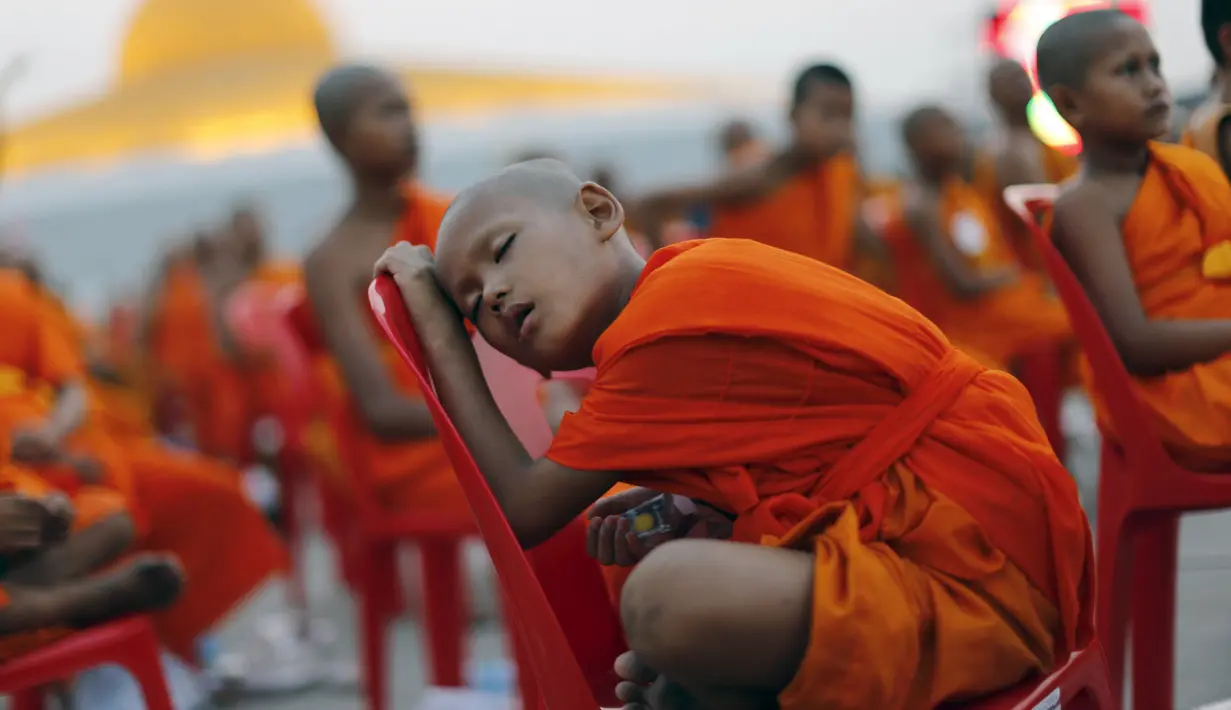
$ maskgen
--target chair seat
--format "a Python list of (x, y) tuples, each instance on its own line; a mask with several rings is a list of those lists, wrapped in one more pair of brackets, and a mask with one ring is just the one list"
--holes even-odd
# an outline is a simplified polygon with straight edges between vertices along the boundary
[(40, 686), (67, 678), (80, 671), (114, 662), (123, 653), (116, 653), (126, 645), (145, 642), (157, 644), (152, 625), (147, 617), (135, 616), (74, 633), (65, 638), (6, 663), (0, 666), (0, 694)]

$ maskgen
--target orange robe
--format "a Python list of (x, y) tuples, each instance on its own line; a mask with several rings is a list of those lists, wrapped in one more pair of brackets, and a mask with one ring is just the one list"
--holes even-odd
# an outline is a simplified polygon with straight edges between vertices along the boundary
[(796, 677), (778, 699), (784, 710), (823, 708), (922, 710), (945, 700), (993, 691), (1054, 666), (1091, 638), (1092, 543), (1075, 485), (1048, 445), (1025, 389), (1010, 375), (981, 367), (951, 346), (939, 329), (902, 302), (837, 269), (744, 240), (713, 240), (681, 244), (658, 251), (647, 265), (627, 306), (593, 348), (598, 375), (579, 412), (566, 417), (547, 457), (568, 468), (623, 471), (627, 482), (695, 498), (736, 515), (734, 541), (809, 550), (816, 554), (812, 641)]
[(862, 194), (861, 178), (858, 165), (853, 155), (843, 154), (831, 158), (815, 168), (798, 174), (765, 198), (750, 204), (716, 209), (708, 236), (723, 238), (747, 238), (749, 234), (763, 243), (812, 258), (839, 268), (850, 269), (853, 256), (853, 236), (857, 210)]
[[(1124, 247), (1141, 304), (1148, 318), (1170, 320), (1190, 319), (1231, 320), (1231, 271), (1223, 267), (1220, 274), (1203, 269), (1208, 251), (1231, 249), (1231, 190), (1219, 164), (1198, 151), (1162, 143), (1152, 143), (1150, 163), (1135, 200), (1122, 224)], [(1199, 468), (1226, 469), (1231, 460), (1231, 352), (1217, 359), (1162, 376), (1136, 379), (1138, 395), (1156, 413), (1156, 424), (1169, 450), (1187, 465)], [(1108, 429), (1105, 406), (1096, 398), (1100, 422)]]
[[(261, 353), (252, 353), (253, 361), (243, 368), (230, 361), (221, 350), (211, 320), (209, 344), (200, 346), (210, 353), (200, 376), (203, 384), (202, 393), (197, 399), (198, 414), (194, 417), (198, 448), (208, 454), (237, 462), (249, 461), (253, 458), (252, 429), (258, 419), (273, 412), (282, 380), (274, 367), (260, 361)], [(302, 271), (297, 263), (267, 261), (258, 266), (249, 277), (248, 282), (273, 294), (280, 288), (302, 283)]]
[[(1061, 303), (1048, 292), (1046, 283), (1040, 275), (1026, 271), (1017, 283), (973, 299), (959, 299), (946, 287), (918, 239), (900, 216), (887, 228), (893, 233), (890, 240), (896, 250), (897, 278), (905, 298), (944, 331), (949, 338), (986, 366), (1005, 370), (1016, 357), (1041, 346), (1061, 344), (1071, 339), (1071, 329)], [(958, 178), (953, 178), (945, 186), (941, 194), (940, 215), (942, 225), (954, 245), (972, 267), (979, 270), (993, 270), (1015, 263), (1016, 257), (1002, 236), (996, 223), (978, 192)]]
[[(124, 471), (126, 486), (121, 489), (135, 518), (141, 521), (137, 546), (143, 550), (174, 554), (183, 568), (188, 582), (174, 605), (154, 615), (155, 626), (165, 647), (185, 659), (195, 659), (195, 641), (223, 619), (265, 581), (286, 568), (287, 560), (282, 543), (260, 512), (247, 499), (240, 487), (240, 476), (233, 468), (195, 453), (171, 449), (109, 410), (107, 399), (98, 396), (99, 388), (91, 385), (89, 416), (73, 439), (81, 442), (82, 453), (98, 456), (99, 451), (105, 452), (108, 466)], [(85, 331), (51, 293), (32, 292), (42, 306), (44, 330), (49, 341), (81, 347), (80, 334)]]
[[(108, 517), (127, 512), (124, 498), (115, 491), (95, 486), (82, 486), (73, 501), (75, 515), (70, 532), (79, 532)], [(73, 629), (52, 627), (0, 638), (0, 664), (16, 658), (71, 634)], [(53, 487), (38, 475), (26, 469), (3, 462), (0, 466), (0, 495), (17, 493), (33, 497), (43, 497), (55, 491)], [(3, 585), (4, 578), (0, 577), (0, 608), (10, 603), (10, 598)], [(7, 461), (8, 454), (6, 441), (2, 458)]]
[[(394, 444), (383, 442), (367, 432), (352, 403), (340, 370), (332, 357), (323, 351), (316, 359), (316, 371), (331, 420), (318, 422), (309, 438), (309, 444), (321, 462), (330, 488), (344, 495), (353, 495), (353, 478), (374, 492), (376, 500), (386, 508), (402, 511), (448, 511), (468, 516), (469, 508), (443, 448), (435, 438)], [(391, 239), (391, 244), (403, 241), (434, 248), (438, 229), (449, 202), (416, 186), (406, 188), (407, 208)], [(386, 369), (401, 392), (407, 396), (422, 399), (416, 377), (370, 318), (371, 337), (380, 347)], [(358, 470), (347, 470), (349, 462), (354, 462)]]
[(195, 263), (190, 259), (184, 259), (170, 267), (154, 309), (150, 354), (155, 368), (154, 387), (162, 417), (173, 417), (175, 421), (163, 421), (164, 425), (188, 425), (195, 428), (202, 418), (203, 401), (208, 393), (205, 383), (206, 355), (211, 355), (214, 341), (206, 293)]
[[(986, 152), (982, 152), (976, 157), (972, 183), (990, 210), (992, 218), (996, 221), (1003, 238), (1024, 268), (1041, 273), (1044, 269), (1041, 259), (1034, 247), (1030, 230), (1003, 200), (1003, 190), (996, 173), (995, 156)], [(1049, 183), (1058, 184), (1075, 175), (1079, 165), (1076, 158), (1065, 154), (1039, 141), (1039, 159)]]

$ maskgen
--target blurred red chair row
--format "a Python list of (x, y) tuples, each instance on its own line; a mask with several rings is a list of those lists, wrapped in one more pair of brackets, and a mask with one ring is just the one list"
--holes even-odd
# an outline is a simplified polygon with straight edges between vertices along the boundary
[(136, 616), (74, 633), (63, 639), (0, 666), (0, 693), (11, 696), (11, 710), (42, 710), (45, 706), (43, 686), (70, 679), (77, 673), (102, 665), (120, 665), (133, 676), (142, 692), (147, 710), (174, 710), (163, 674), (160, 657), (160, 646), (152, 625), (146, 616)]
[(1090, 364), (1096, 392), (1105, 402), (1117, 440), (1103, 439), (1099, 487), (1097, 531), (1098, 601), (1096, 620), (1099, 636), (1107, 655), (1117, 708), (1122, 700), (1126, 648), (1130, 627), (1132, 631), (1133, 673), (1133, 707), (1163, 710), (1174, 708), (1175, 626), (1179, 518), (1182, 512), (1231, 508), (1231, 474), (1190, 471), (1177, 464), (1165, 449), (1150, 412), (1136, 395), (1134, 383), (1089, 298), (1039, 222), (1059, 192), (1054, 185), (1026, 185), (1007, 188), (1004, 199), (1032, 230), (1036, 244)]
[[(556, 597), (549, 599), (541, 571), (537, 576), (463, 441), (435, 396), (430, 375), (408, 313), (392, 278), (382, 275), (368, 289), (372, 309), (385, 333), (416, 373), (444, 444), (490, 551), (509, 606), (509, 622), (517, 626), (525, 641), (527, 658), (537, 682), (543, 706), (551, 710), (581, 710), (612, 705), (614, 678), (590, 665), (601, 658), (609, 662), (623, 646), (618, 619), (609, 602), (596, 564), (587, 558), (574, 557), (573, 579), (597, 577), (597, 583), (575, 586), (565, 608)], [(1073, 655), (1063, 667), (1043, 681), (1032, 681), (997, 697), (951, 707), (966, 710), (1039, 710), (1063, 707), (1079, 710), (1111, 710), (1106, 668), (1097, 645)], [(582, 627), (571, 626), (575, 618), (587, 622)]]

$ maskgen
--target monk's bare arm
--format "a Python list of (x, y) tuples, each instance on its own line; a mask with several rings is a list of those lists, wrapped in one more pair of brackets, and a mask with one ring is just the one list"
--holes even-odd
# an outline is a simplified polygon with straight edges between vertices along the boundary
[(1011, 270), (982, 274), (971, 267), (962, 256), (946, 233), (937, 207), (933, 202), (922, 197), (911, 198), (906, 210), (905, 215), (908, 226), (920, 241), (934, 266), (949, 290), (959, 299), (973, 299), (1011, 284), (1018, 278), (1016, 272)]
[(1002, 192), (1006, 188), (1011, 186), (1047, 183), (1050, 181), (1039, 160), (1023, 154), (1022, 150), (1009, 146), (1005, 146), (995, 154), (995, 172), (998, 191)]
[(543, 410), (553, 434), (556, 433), (565, 415), (579, 410), (582, 398), (582, 393), (578, 391), (578, 387), (574, 382), (566, 380), (548, 380), (542, 384), (544, 395)]
[(457, 312), (434, 283), (400, 285), (429, 365), (440, 400), (485, 478), (522, 546), (528, 549), (544, 542), (582, 513), (621, 479), (619, 473), (573, 470), (546, 459), (532, 459), (499, 410), (485, 382), (477, 356)]
[(225, 358), (234, 365), (244, 365), (248, 363), (246, 353), (232, 333), (226, 318), (226, 303), (243, 278), (235, 273), (216, 273), (209, 276), (206, 280), (207, 302), (211, 322), (217, 343)]
[(1146, 314), (1138, 296), (1116, 216), (1110, 202), (1096, 185), (1084, 184), (1065, 192), (1055, 205), (1053, 239), (1091, 300), (1128, 370), (1136, 376), (1154, 376), (1213, 360), (1231, 350), (1231, 320), (1151, 320)]
[(653, 212), (679, 212), (698, 207), (739, 204), (757, 200), (769, 194), (801, 170), (818, 163), (821, 159), (797, 147), (792, 147), (778, 153), (766, 162), (730, 173), (712, 182), (664, 190), (644, 196), (637, 204), (648, 207)]
[(337, 255), (332, 253), (332, 244), (326, 242), (311, 253), (305, 263), (305, 280), (307, 293), (327, 348), (337, 362), (344, 382), (368, 431), (382, 441), (393, 442), (423, 439), (435, 436), (435, 428), (426, 405), (402, 395), (388, 372), (377, 348), (375, 337), (379, 337), (370, 324), (370, 316), (362, 310), (360, 298), (344, 270), (336, 268)]
[(87, 411), (87, 395), (84, 383), (78, 379), (61, 384), (56, 390), (55, 404), (43, 427), (43, 431), (53, 442), (61, 443), (84, 422)]

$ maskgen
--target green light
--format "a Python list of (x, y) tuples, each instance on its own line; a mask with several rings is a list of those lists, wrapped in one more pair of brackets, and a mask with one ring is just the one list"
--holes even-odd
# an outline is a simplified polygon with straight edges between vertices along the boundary
[(1052, 102), (1041, 90), (1035, 94), (1028, 105), (1027, 110), (1028, 121), (1033, 131), (1044, 143), (1057, 149), (1071, 152), (1080, 147), (1080, 140), (1078, 136), (1059, 114)]

